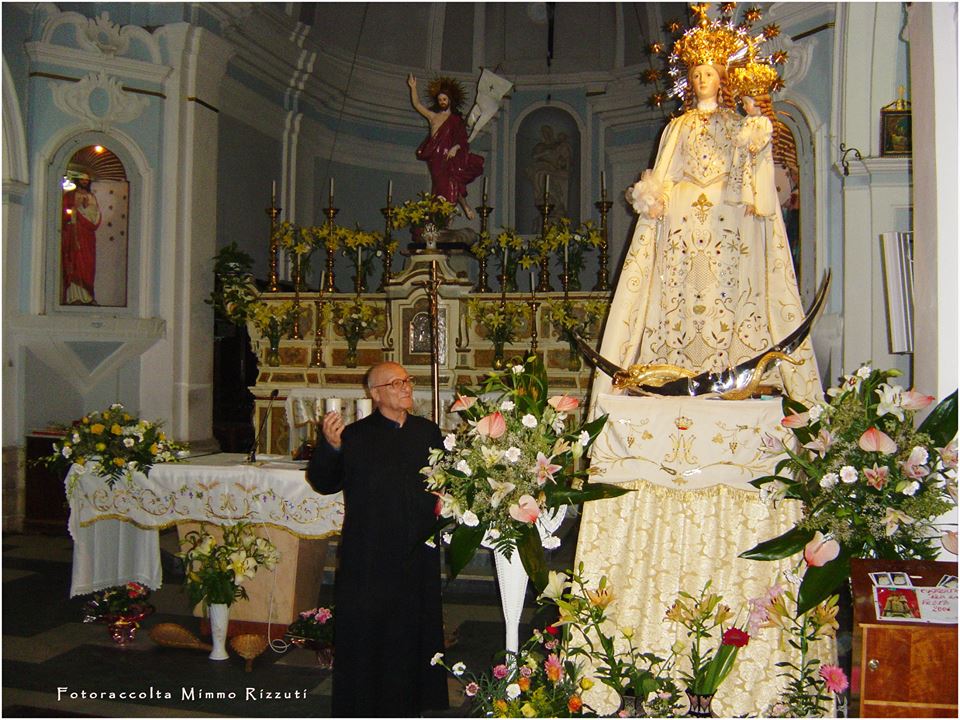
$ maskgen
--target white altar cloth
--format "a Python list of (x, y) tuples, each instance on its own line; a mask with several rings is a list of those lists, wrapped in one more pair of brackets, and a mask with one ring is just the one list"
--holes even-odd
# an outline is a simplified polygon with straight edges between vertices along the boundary
[(231, 524), (240, 521), (277, 526), (301, 538), (324, 538), (339, 532), (343, 518), (342, 494), (323, 496), (311, 490), (302, 467), (290, 462), (269, 462), (265, 455), (257, 465), (242, 464), (245, 454), (220, 454), (198, 458), (184, 463), (165, 463), (154, 466), (147, 475), (135, 473), (131, 482), (120, 480), (111, 489), (98, 474), (72, 469), (66, 480), (70, 514), (68, 526), (75, 543), (71, 597), (132, 581), (140, 582), (156, 590), (161, 584), (158, 530), (185, 521)]
[(776, 463), (783, 458), (783, 454), (767, 452), (763, 446), (763, 435), (770, 435), (782, 442), (789, 441), (789, 432), (781, 426), (782, 408), (780, 399), (728, 401), (687, 397), (655, 398), (599, 394), (596, 415), (609, 413), (608, 421), (592, 448), (591, 467), (599, 472), (595, 480), (608, 483), (629, 483), (641, 478), (652, 483), (682, 490), (693, 490), (719, 484), (731, 485), (745, 490), (755, 490), (748, 481), (761, 476), (773, 474)]

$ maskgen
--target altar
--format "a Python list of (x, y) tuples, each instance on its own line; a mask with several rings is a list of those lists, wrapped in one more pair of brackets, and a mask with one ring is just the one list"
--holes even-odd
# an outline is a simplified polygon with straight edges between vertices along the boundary
[(131, 482), (118, 481), (111, 489), (99, 474), (71, 470), (66, 480), (70, 515), (68, 525), (74, 544), (71, 597), (134, 581), (156, 590), (162, 583), (158, 531), (176, 524), (181, 535), (194, 523), (224, 525), (243, 521), (257, 525), (257, 532), (274, 542), (282, 556), (276, 571), (261, 570), (254, 579), (245, 584), (251, 599), (237, 602), (231, 609), (232, 620), (274, 623), (285, 626), (302, 610), (316, 605), (327, 548), (327, 538), (339, 532), (343, 518), (342, 495), (323, 496), (313, 491), (306, 481), (302, 464), (264, 457), (257, 464), (244, 464), (244, 454), (218, 454), (194, 458), (184, 463), (167, 463), (154, 466), (148, 474), (134, 473)]

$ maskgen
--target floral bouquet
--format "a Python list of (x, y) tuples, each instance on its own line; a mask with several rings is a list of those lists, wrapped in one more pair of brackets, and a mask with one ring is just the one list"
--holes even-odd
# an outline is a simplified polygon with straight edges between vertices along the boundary
[(457, 662), (451, 667), (443, 660), (443, 653), (436, 653), (430, 664), (442, 666), (459, 680), (477, 715), (499, 717), (569, 717), (594, 715), (584, 703), (581, 692), (593, 686), (593, 681), (582, 675), (579, 665), (568, 658), (564, 643), (557, 626), (549, 626), (543, 631), (535, 630), (531, 638), (515, 654), (509, 654), (509, 660), (493, 666), (490, 671), (479, 676), (469, 673), (463, 662)]
[(231, 605), (235, 600), (248, 598), (243, 581), (254, 577), (260, 566), (273, 570), (280, 558), (275, 545), (265, 538), (258, 537), (249, 523), (240, 523), (222, 526), (222, 538), (219, 542), (201, 525), (200, 531), (190, 530), (181, 541), (182, 552), (176, 555), (182, 559), (186, 572), (186, 587), (191, 604), (202, 602), (207, 605), (220, 604)]
[(398, 229), (409, 227), (422, 227), (431, 224), (440, 229), (445, 228), (453, 215), (457, 212), (456, 206), (442, 197), (429, 193), (421, 192), (418, 200), (408, 200), (394, 210), (391, 216), (391, 228)]
[(373, 305), (364, 301), (358, 297), (349, 301), (337, 303), (333, 312), (333, 321), (348, 342), (355, 345), (358, 341), (366, 338), (375, 328), (375, 322), (382, 311)]
[(782, 670), (780, 676), (788, 680), (787, 686), (775, 702), (765, 709), (764, 715), (770, 717), (808, 717), (823, 716), (829, 709), (830, 693), (842, 693), (848, 686), (846, 675), (840, 667), (822, 663), (811, 653), (818, 640), (835, 637), (839, 624), (837, 620), (838, 596), (833, 595), (805, 613), (796, 613), (797, 600), (796, 593), (789, 587), (776, 582), (760, 597), (751, 599), (748, 624), (751, 636), (756, 636), (762, 628), (776, 628), (781, 631), (791, 647), (800, 654), (797, 662), (783, 661), (776, 663)]
[[(63, 475), (75, 465), (103, 476), (110, 488), (121, 478), (130, 479), (133, 472), (147, 473), (154, 464), (165, 462), (176, 462), (186, 455), (187, 446), (169, 440), (161, 430), (161, 424), (144, 421), (129, 414), (122, 404), (115, 403), (106, 410), (88, 414), (68, 427), (64, 438), (53, 443), (53, 453), (40, 459), (45, 464)], [(73, 490), (74, 482), (72, 478), (68, 492)]]
[(301, 309), (291, 301), (269, 302), (260, 299), (254, 304), (251, 316), (251, 320), (261, 335), (267, 338), (272, 348), (278, 344), (282, 336), (290, 332)]
[(313, 609), (300, 612), (296, 620), (288, 626), (287, 633), (291, 636), (329, 644), (333, 642), (333, 635), (334, 625), (332, 608), (318, 607)]
[(484, 258), (490, 253), (494, 246), (493, 239), (488, 230), (483, 230), (477, 235), (476, 239), (470, 247), (470, 251), (476, 258)]
[(151, 591), (145, 586), (136, 582), (130, 582), (125, 585), (112, 587), (93, 594), (92, 599), (86, 602), (83, 607), (83, 622), (114, 622), (120, 618), (138, 622), (153, 612), (154, 608), (147, 601)]
[(494, 240), (491, 247), (498, 257), (500, 274), (506, 276), (506, 290), (516, 290), (516, 273), (522, 259), (525, 268), (530, 267), (535, 261), (528, 252), (523, 238), (512, 229), (508, 228), (499, 233)]
[(957, 391), (935, 408), (918, 428), (914, 427), (914, 413), (932, 403), (934, 397), (887, 383), (900, 372), (874, 370), (865, 365), (852, 375), (845, 376), (840, 387), (828, 390), (829, 401), (809, 407), (785, 398), (782, 424), (793, 432), (798, 446), (795, 450), (771, 440), (768, 449), (786, 454), (773, 475), (752, 480), (764, 498), (774, 502), (783, 497), (798, 499), (803, 502), (803, 517), (794, 528), (743, 553), (743, 557), (762, 560), (783, 559), (801, 551), (807, 566), (798, 595), (798, 613), (804, 613), (828, 597), (850, 573), (850, 557), (931, 559), (936, 556), (934, 520), (956, 504), (957, 430)]
[(356, 229), (348, 232), (344, 239), (342, 254), (350, 262), (354, 269), (355, 286), (358, 292), (365, 288), (365, 282), (372, 269), (372, 258), (379, 253), (378, 248), (382, 241), (382, 234), (377, 232), (366, 232), (357, 227)]
[(299, 227), (286, 220), (275, 225), (272, 238), (277, 245), (289, 253), (302, 257), (311, 253), (315, 248), (312, 229), (308, 227)]
[(509, 344), (515, 341), (517, 331), (529, 312), (529, 308), (525, 303), (515, 302), (484, 301), (475, 299), (470, 299), (467, 307), (468, 315), (476, 321), (484, 330), (488, 339), (495, 344)]
[(233, 242), (221, 249), (214, 258), (215, 288), (206, 302), (214, 307), (215, 312), (226, 320), (235, 324), (242, 324), (247, 320), (259, 295), (254, 279), (250, 271), (254, 260)]
[(604, 318), (608, 310), (609, 302), (603, 299), (572, 302), (568, 300), (548, 300), (545, 305), (546, 317), (554, 326), (559, 334), (572, 343), (574, 334), (586, 339), (593, 337), (599, 328), (600, 321)]
[(550, 571), (547, 585), (537, 601), (543, 604), (552, 604), (558, 608), (560, 615), (555, 627), (559, 628), (568, 654), (572, 659), (581, 656), (589, 659), (596, 677), (621, 697), (623, 710), (628, 713), (638, 712), (646, 716), (659, 717), (674, 715), (682, 707), (677, 703), (682, 694), (671, 675), (675, 662), (674, 652), (665, 659), (644, 651), (634, 644), (633, 628), (619, 628), (618, 638), (607, 634), (611, 621), (607, 618), (606, 609), (616, 597), (603, 576), (595, 589), (588, 588), (583, 577), (583, 563), (577, 572), (568, 574)]
[(342, 246), (352, 231), (347, 228), (336, 225), (332, 223), (324, 223), (324, 224), (307, 228), (312, 241), (315, 246), (324, 248), (327, 252), (334, 252)]
[[(707, 593), (711, 584), (709, 579), (697, 598), (682, 591), (666, 614), (666, 619), (685, 628), (690, 642), (689, 655), (690, 671), (681, 670), (680, 675), (685, 682), (687, 693), (691, 703), (691, 711), (698, 710), (693, 706), (699, 701), (695, 696), (706, 698), (713, 695), (732, 670), (740, 647), (747, 645), (751, 636), (745, 631), (732, 625), (724, 631), (723, 627), (733, 616), (731, 609), (722, 603), (722, 597), (715, 593)], [(704, 648), (704, 642), (711, 637), (714, 630), (719, 633), (719, 644), (712, 650)], [(682, 648), (675, 645), (675, 652), (682, 652)]]
[(580, 401), (567, 395), (549, 396), (545, 369), (538, 357), (532, 357), (504, 372), (490, 374), (478, 392), (461, 388), (450, 410), (459, 413), (462, 420), (455, 433), (447, 434), (442, 448), (431, 451), (428, 465), (423, 471), (428, 489), (438, 496), (438, 531), (455, 523), (450, 539), (451, 573), (456, 577), (485, 539), (508, 558), (516, 549), (528, 575), (539, 589), (545, 587), (547, 576), (543, 547), (554, 548), (560, 544), (554, 535), (542, 541), (536, 525), (539, 516), (566, 505), (621, 495), (628, 490), (618, 486), (587, 482), (588, 470), (578, 468), (578, 461), (591, 446), (607, 420), (606, 414), (580, 426), (569, 414), (578, 408)]

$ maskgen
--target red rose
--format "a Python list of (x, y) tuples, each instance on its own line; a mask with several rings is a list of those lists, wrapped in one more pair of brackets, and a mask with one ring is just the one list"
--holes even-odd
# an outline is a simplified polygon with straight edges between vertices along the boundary
[(545, 627), (545, 631), (551, 635), (555, 636), (559, 634), (559, 630), (556, 626), (552, 625), (550, 625)]
[(733, 627), (727, 630), (722, 637), (722, 645), (730, 645), (738, 647), (742, 647), (748, 644), (750, 637), (746, 632), (738, 628)]

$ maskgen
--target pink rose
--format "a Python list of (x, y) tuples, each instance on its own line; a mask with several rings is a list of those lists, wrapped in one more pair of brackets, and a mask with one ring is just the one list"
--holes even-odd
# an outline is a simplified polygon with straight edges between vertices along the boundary
[(858, 442), (859, 447), (865, 451), (870, 452), (879, 452), (887, 455), (892, 454), (897, 451), (897, 446), (890, 437), (875, 427), (871, 427), (862, 434)]
[(843, 670), (839, 666), (833, 665), (822, 665), (819, 670), (819, 674), (824, 681), (825, 688), (829, 691), (835, 693), (841, 693), (846, 690), (849, 684), (846, 676)]
[(456, 399), (450, 408), (450, 412), (459, 412), (471, 408), (476, 403), (477, 398), (473, 396), (465, 396), (458, 393), (457, 392)]
[(506, 431), (506, 423), (502, 414), (497, 411), (480, 419), (476, 425), (476, 432), (482, 436), (488, 436), (493, 439), (501, 437)]
[(579, 400), (566, 394), (561, 396), (554, 396), (548, 399), (547, 403), (558, 412), (568, 412), (576, 409), (579, 405)]
[(839, 555), (840, 547), (839, 543), (833, 539), (826, 539), (822, 533), (817, 531), (813, 539), (804, 547), (804, 559), (810, 567), (820, 567), (833, 560)]
[(923, 394), (914, 390), (910, 390), (902, 394), (901, 399), (901, 406), (904, 410), (915, 411), (925, 408), (935, 400), (934, 396)]
[(532, 496), (525, 494), (519, 498), (517, 503), (509, 506), (509, 515), (519, 522), (532, 523), (537, 520), (540, 511), (536, 501)]
[(506, 677), (508, 673), (508, 667), (504, 664), (497, 664), (493, 669), (493, 676), (497, 679), (502, 679)]

